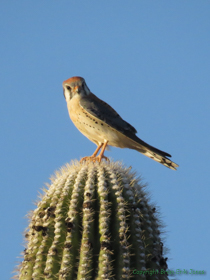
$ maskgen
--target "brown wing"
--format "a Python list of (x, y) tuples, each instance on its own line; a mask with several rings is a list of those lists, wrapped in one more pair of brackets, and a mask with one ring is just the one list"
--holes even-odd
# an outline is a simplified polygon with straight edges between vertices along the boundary
[(121, 132), (126, 134), (126, 132), (128, 132), (132, 134), (136, 134), (137, 132), (135, 128), (131, 125), (122, 119), (118, 113), (109, 105), (105, 102), (101, 100), (93, 94), (92, 93), (85, 97), (81, 98), (80, 103), (80, 104), (88, 113), (97, 118), (105, 122), (112, 127), (117, 130)]

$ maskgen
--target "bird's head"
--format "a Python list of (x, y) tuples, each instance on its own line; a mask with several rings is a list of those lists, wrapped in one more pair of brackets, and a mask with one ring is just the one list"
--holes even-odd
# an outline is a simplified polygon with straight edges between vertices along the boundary
[(74, 97), (79, 95), (81, 97), (86, 96), (91, 93), (90, 92), (90, 91), (86, 84), (84, 79), (81, 77), (76, 76), (68, 79), (64, 81), (62, 85), (63, 85), (63, 90), (64, 96), (67, 102), (73, 98)]

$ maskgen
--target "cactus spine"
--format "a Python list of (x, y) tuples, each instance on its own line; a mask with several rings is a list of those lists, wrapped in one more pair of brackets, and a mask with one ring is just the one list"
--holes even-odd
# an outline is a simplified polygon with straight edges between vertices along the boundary
[(161, 226), (156, 214), (154, 206), (150, 205), (148, 197), (140, 180), (127, 168), (118, 163), (86, 163), (80, 164), (76, 162), (71, 165), (67, 165), (60, 170), (52, 180), (52, 183), (31, 215), (29, 227), (26, 232), (27, 245), (24, 254), (24, 259), (20, 265), (16, 279), (25, 280), (63, 279), (68, 280), (90, 280), (95, 279), (99, 280), (144, 279), (168, 279), (167, 273), (163, 274), (167, 267), (166, 260), (163, 256), (162, 250), (163, 244), (160, 237)]

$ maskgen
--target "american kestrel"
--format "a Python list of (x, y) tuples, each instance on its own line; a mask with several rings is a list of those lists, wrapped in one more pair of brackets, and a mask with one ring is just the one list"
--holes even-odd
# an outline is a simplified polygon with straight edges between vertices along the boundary
[[(86, 137), (97, 145), (97, 148), (92, 156), (82, 158), (81, 162), (85, 160), (96, 161), (100, 162), (102, 158), (107, 159), (104, 155), (104, 151), (108, 145), (116, 147), (134, 149), (148, 157), (162, 164), (171, 169), (176, 170), (177, 164), (168, 159), (171, 155), (153, 147), (143, 141), (136, 136), (137, 131), (134, 127), (122, 119), (118, 113), (109, 105), (105, 102), (101, 100), (92, 93), (87, 86), (84, 79), (76, 76), (68, 79), (63, 82), (63, 86), (64, 94), (67, 104), (69, 115), (74, 124)], [(97, 154), (101, 148), (101, 152), (97, 157)]]

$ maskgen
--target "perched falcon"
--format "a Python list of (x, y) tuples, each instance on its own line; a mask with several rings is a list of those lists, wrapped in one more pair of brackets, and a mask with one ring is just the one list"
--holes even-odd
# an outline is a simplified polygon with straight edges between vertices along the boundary
[[(103, 101), (101, 100), (92, 93), (87, 86), (84, 79), (76, 76), (68, 79), (63, 82), (63, 86), (64, 94), (67, 104), (69, 115), (74, 124), (86, 137), (97, 145), (97, 149), (92, 156), (82, 158), (81, 161), (88, 160), (95, 162), (96, 161), (100, 162), (102, 158), (107, 159), (104, 155), (104, 151), (108, 145), (117, 147), (134, 149), (171, 169), (176, 170), (177, 164), (168, 159), (171, 155), (153, 147), (143, 141), (136, 136), (137, 131), (134, 127), (122, 119), (118, 113), (113, 108)], [(97, 154), (101, 148), (101, 152), (97, 157)]]

